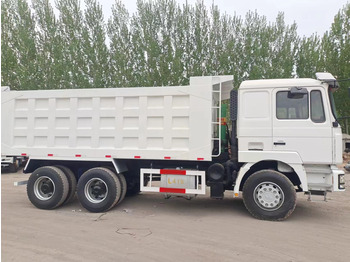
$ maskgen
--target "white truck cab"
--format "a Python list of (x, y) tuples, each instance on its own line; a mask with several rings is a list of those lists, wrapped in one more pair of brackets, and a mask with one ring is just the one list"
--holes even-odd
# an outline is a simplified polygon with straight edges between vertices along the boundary
[[(330, 74), (318, 74), (319, 80), (309, 79), (256, 80), (243, 82), (239, 89), (239, 104), (237, 124), (238, 152), (238, 161), (253, 166), (262, 161), (277, 161), (277, 169), (286, 172), (296, 171), (300, 180), (302, 191), (335, 191), (344, 190), (336, 183), (331, 183), (338, 180), (338, 172), (336, 165), (342, 163), (342, 137), (341, 128), (337, 122), (333, 97), (333, 93), (336, 89), (335, 80)], [(236, 194), (238, 191), (238, 185), (236, 185)], [(245, 173), (242, 169), (240, 176)]]

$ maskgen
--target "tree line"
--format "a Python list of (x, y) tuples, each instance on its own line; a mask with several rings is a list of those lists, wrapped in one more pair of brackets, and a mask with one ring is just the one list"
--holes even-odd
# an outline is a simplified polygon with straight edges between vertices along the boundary
[[(346, 4), (335, 16), (329, 30), (322, 35), (314, 34), (309, 37), (297, 35), (297, 24), (285, 24), (284, 13), (279, 13), (274, 22), (269, 22), (266, 17), (254, 12), (248, 12), (245, 17), (223, 13), (214, 5), (208, 7), (200, 0), (195, 5), (187, 4), (180, 5), (174, 0), (137, 0), (137, 12), (130, 14), (120, 0), (115, 0), (111, 17), (105, 19), (101, 6), (97, 0), (84, 0), (84, 9), (79, 0), (56, 0), (53, 8), (50, 0), (31, 0), (30, 4), (25, 0), (1, 0), (1, 85), (8, 85), (17, 90), (151, 86), (185, 85), (189, 83), (189, 76), (233, 74), (235, 87), (247, 79), (303, 77), (314, 77), (315, 73), (321, 71), (329, 71), (339, 79), (350, 78), (350, 3)], [(350, 116), (350, 101), (345, 87), (350, 86), (349, 82), (344, 82), (343, 87), (336, 95), (340, 116)]]

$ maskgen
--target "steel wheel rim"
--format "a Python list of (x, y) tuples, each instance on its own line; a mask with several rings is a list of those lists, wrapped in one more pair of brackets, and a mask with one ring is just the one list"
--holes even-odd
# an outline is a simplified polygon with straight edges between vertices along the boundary
[(257, 186), (255, 187), (253, 195), (254, 200), (257, 205), (264, 210), (269, 211), (274, 211), (278, 209), (283, 205), (284, 201), (284, 194), (282, 189), (276, 184), (272, 182), (262, 182)]
[(46, 176), (42, 176), (37, 179), (34, 184), (34, 193), (37, 198), (44, 201), (51, 199), (55, 192), (55, 185), (52, 179)]
[(107, 185), (102, 179), (98, 178), (91, 178), (86, 184), (84, 190), (85, 197), (92, 203), (96, 203), (94, 204), (100, 203), (106, 199), (108, 193), (108, 189)]

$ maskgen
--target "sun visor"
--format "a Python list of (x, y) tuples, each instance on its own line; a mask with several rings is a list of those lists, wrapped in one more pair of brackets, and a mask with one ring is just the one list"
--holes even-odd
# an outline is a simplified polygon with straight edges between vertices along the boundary
[(330, 88), (339, 88), (339, 86), (338, 82), (337, 82), (335, 77), (330, 73), (326, 72), (320, 72), (316, 73), (316, 75), (317, 80), (319, 80), (328, 83)]

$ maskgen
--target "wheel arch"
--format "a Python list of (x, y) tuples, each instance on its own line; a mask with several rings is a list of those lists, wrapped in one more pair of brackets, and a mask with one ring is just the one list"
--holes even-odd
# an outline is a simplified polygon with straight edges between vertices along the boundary
[(279, 172), (283, 174), (296, 186), (301, 186), (304, 192), (308, 190), (305, 170), (301, 164), (288, 164), (282, 161), (276, 160), (262, 160), (255, 163), (245, 163), (241, 168), (238, 175), (234, 189), (235, 197), (241, 191), (243, 187), (246, 180), (254, 173), (261, 170), (267, 169), (271, 169)]

